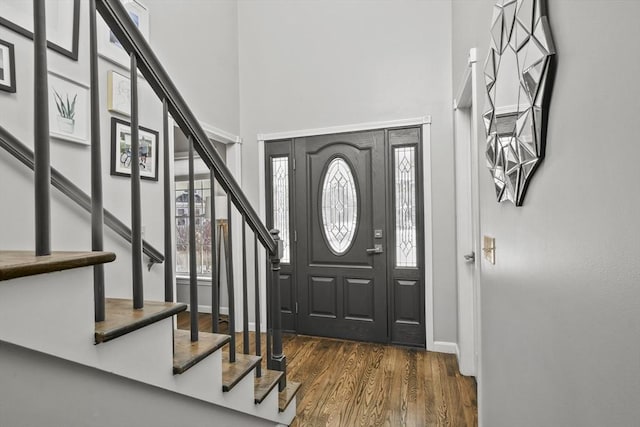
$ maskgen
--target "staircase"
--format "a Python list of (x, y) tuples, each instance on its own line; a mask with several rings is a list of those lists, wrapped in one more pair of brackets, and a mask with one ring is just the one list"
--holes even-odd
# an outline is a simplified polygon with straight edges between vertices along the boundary
[[(90, 0), (91, 90), (92, 120), (91, 129), (91, 196), (85, 194), (49, 164), (48, 137), (47, 84), (45, 0), (34, 0), (35, 104), (34, 153), (24, 146), (0, 124), (0, 147), (35, 171), (35, 251), (0, 250), (0, 426), (17, 425), (59, 425), (123, 425), (116, 412), (136, 411), (136, 405), (121, 401), (120, 407), (96, 405), (97, 396), (110, 396), (104, 387), (111, 387), (123, 396), (138, 396), (137, 407), (142, 413), (129, 425), (155, 425), (160, 413), (169, 418), (174, 412), (190, 411), (194, 419), (203, 416), (218, 426), (221, 419), (241, 425), (290, 425), (296, 413), (295, 396), (300, 384), (288, 380), (281, 336), (279, 269), (282, 246), (276, 230), (267, 230), (153, 52), (132, 21), (119, 0)], [(169, 113), (190, 140), (190, 240), (191, 256), (190, 307), (197, 307), (197, 279), (195, 271), (195, 238), (193, 157), (198, 153), (227, 194), (229, 221), (237, 215), (242, 218), (243, 292), (235, 296), (232, 275), (228, 279), (230, 334), (218, 333), (219, 302), (215, 294), (212, 301), (213, 331), (199, 333), (197, 313), (192, 311), (190, 331), (176, 329), (175, 315), (186, 310), (188, 305), (175, 302), (171, 233), (171, 177), (165, 163), (163, 216), (165, 224), (165, 256), (142, 239), (138, 137), (137, 72), (142, 74), (164, 105), (164, 140), (159, 142), (168, 160), (167, 120)], [(102, 207), (102, 185), (96, 31), (96, 19), (98, 12), (131, 57), (132, 96), (131, 229)], [(52, 184), (91, 213), (92, 251), (51, 251), (50, 188)], [(269, 263), (264, 291), (267, 296), (266, 355), (261, 354), (259, 298), (255, 298), (256, 352), (249, 355), (248, 331), (247, 228), (254, 234), (255, 296), (262, 292), (258, 275), (259, 249), (265, 251)], [(105, 283), (104, 264), (123, 262), (104, 249), (103, 228), (105, 223), (131, 244), (131, 298), (109, 298), (109, 282)], [(42, 371), (42, 377), (58, 378), (63, 371), (69, 384), (92, 382), (89, 390), (66, 388), (74, 403), (65, 411), (48, 411), (46, 399), (56, 395), (56, 389), (46, 384), (29, 386), (36, 380), (32, 373)], [(143, 268), (147, 265), (142, 254), (149, 256), (148, 266), (164, 262), (164, 301), (149, 301), (144, 298)], [(235, 297), (244, 307), (243, 353), (236, 352)], [(2, 384), (20, 384), (33, 399), (21, 408), (21, 400)], [(160, 404), (153, 416), (143, 414)], [(228, 259), (227, 271), (232, 271), (233, 259)], [(147, 396), (157, 396), (146, 405)], [(215, 226), (210, 239), (215, 242)], [(169, 392), (160, 396), (158, 389)]]

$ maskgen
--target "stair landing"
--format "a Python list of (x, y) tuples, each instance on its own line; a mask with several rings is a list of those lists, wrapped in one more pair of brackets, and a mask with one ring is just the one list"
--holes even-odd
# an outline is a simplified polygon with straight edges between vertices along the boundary
[(75, 268), (90, 266), (98, 264), (111, 262), (115, 260), (115, 254), (110, 252), (77, 252), (57, 251), (45, 256), (35, 256), (34, 251), (0, 251), (0, 281)]

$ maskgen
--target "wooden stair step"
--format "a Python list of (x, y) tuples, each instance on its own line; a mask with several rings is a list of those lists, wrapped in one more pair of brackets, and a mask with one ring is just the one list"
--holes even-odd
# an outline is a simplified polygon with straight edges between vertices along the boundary
[(111, 262), (115, 260), (115, 254), (111, 252), (94, 252), (90, 251), (80, 252), (57, 251), (45, 256), (35, 256), (34, 251), (0, 251), (0, 281), (70, 269)]
[(291, 381), (287, 381), (287, 385), (285, 389), (279, 393), (279, 411), (284, 412), (291, 402), (298, 391), (301, 384), (296, 382)]
[(219, 334), (203, 332), (199, 332), (198, 341), (192, 343), (190, 331), (178, 329), (174, 331), (174, 346), (173, 369), (173, 374), (181, 374), (217, 350), (230, 341), (230, 336)]
[(222, 369), (223, 375), (222, 379), (224, 392), (228, 392), (249, 373), (254, 369), (257, 364), (261, 362), (261, 356), (248, 355), (239, 353), (236, 353), (236, 359), (234, 363), (229, 362), (229, 357), (228, 352), (224, 352), (222, 359)]
[(283, 375), (282, 372), (273, 370), (263, 369), (261, 373), (261, 377), (256, 377), (254, 382), (255, 386), (255, 403), (258, 404), (262, 402), (273, 388), (277, 385)]
[(139, 329), (172, 316), (187, 309), (187, 305), (182, 303), (173, 303), (150, 301), (145, 301), (143, 309), (133, 309), (133, 300), (127, 299), (107, 298), (105, 309), (105, 321), (95, 323), (95, 340), (96, 344), (103, 343)]

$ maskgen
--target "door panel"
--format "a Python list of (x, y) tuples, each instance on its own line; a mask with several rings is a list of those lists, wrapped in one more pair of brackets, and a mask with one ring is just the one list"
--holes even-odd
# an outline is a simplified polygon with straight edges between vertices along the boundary
[[(385, 188), (384, 131), (311, 137), (296, 140), (296, 163), (298, 239), (297, 251), (299, 286), (299, 333), (381, 342), (387, 341), (386, 260), (385, 254), (375, 254), (367, 252), (376, 244), (385, 246), (385, 237), (374, 239), (374, 229), (383, 230), (385, 225), (385, 191), (373, 191)], [(339, 163), (343, 169), (334, 175), (332, 167)], [(353, 205), (357, 212), (353, 216)]]

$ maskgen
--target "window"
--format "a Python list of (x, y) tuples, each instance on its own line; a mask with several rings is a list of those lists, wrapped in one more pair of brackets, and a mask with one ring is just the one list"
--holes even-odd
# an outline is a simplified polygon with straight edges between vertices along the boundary
[[(201, 179), (194, 182), (195, 197), (196, 253), (197, 275), (205, 277), (211, 277), (212, 266), (211, 253), (211, 229), (212, 225), (210, 216), (211, 196), (210, 179)], [(176, 275), (189, 275), (189, 181), (177, 179), (175, 185), (176, 221)]]
[(290, 263), (290, 252), (289, 197), (289, 161), (288, 157), (272, 157), (272, 181), (273, 221), (273, 227), (280, 231), (279, 237), (283, 243), (283, 255), (281, 261), (283, 263)]
[(401, 146), (393, 148), (394, 156), (394, 177), (395, 219), (395, 259), (397, 267), (417, 267), (417, 241), (416, 204), (416, 171), (415, 146)]

